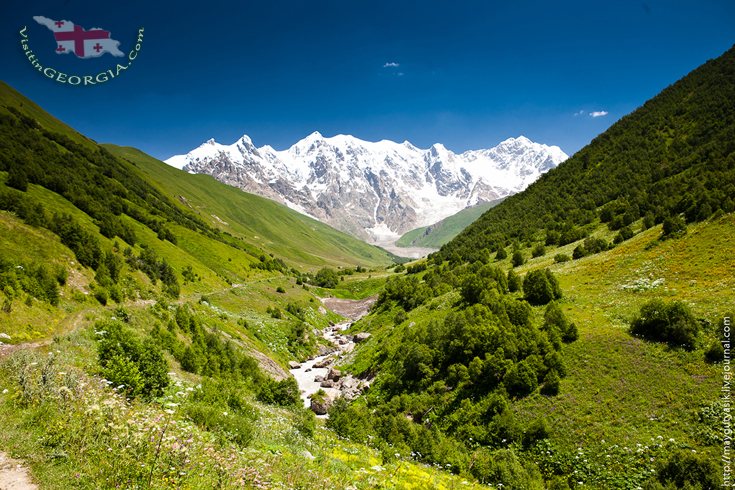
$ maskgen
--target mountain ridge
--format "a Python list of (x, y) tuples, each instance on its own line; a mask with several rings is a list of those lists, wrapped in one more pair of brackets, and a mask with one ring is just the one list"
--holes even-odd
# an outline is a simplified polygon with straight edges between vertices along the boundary
[(206, 173), (221, 181), (252, 193), (275, 200), (358, 238), (373, 242), (397, 238), (407, 231), (432, 224), (470, 206), (504, 197), (522, 190), (544, 173), (566, 159), (567, 155), (557, 147), (531, 142), (527, 137), (510, 138), (491, 149), (467, 151), (458, 155), (438, 143), (425, 150), (418, 149), (407, 141), (401, 144), (388, 140), (370, 143), (346, 134), (325, 138), (318, 132), (314, 132), (286, 150), (278, 151), (267, 145), (257, 148), (246, 134), (232, 145), (222, 145), (211, 139), (185, 155), (177, 155), (165, 160), (167, 164), (194, 173)]

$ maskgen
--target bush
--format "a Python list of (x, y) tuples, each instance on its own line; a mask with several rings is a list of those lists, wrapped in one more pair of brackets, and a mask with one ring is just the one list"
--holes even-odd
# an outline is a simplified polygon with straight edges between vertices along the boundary
[(578, 331), (576, 325), (568, 321), (562, 310), (555, 301), (551, 301), (547, 306), (544, 313), (544, 327), (548, 330), (555, 329), (561, 337), (564, 342), (572, 342), (578, 339)]
[(554, 256), (555, 263), (561, 263), (566, 262), (570, 260), (570, 258), (568, 255), (564, 254), (558, 254)]
[(100, 286), (99, 285), (94, 293), (94, 295), (97, 300), (101, 304), (106, 307), (109, 297), (108, 293), (106, 289)]
[(630, 227), (626, 226), (621, 229), (615, 237), (613, 241), (617, 244), (629, 239), (633, 237), (635, 235), (634, 234)]
[(705, 360), (708, 362), (713, 364), (718, 362), (722, 362), (724, 358), (724, 349), (721, 341), (718, 339), (713, 341), (708, 348), (705, 353)]
[(544, 383), (541, 389), (541, 393), (547, 396), (554, 396), (559, 393), (560, 385), (560, 379), (559, 375), (555, 369), (551, 369), (547, 374), (544, 379)]
[(509, 292), (513, 293), (521, 290), (522, 280), (513, 269), (509, 269), (507, 277), (508, 287)]
[(124, 390), (128, 396), (133, 397), (140, 395), (147, 397), (154, 397), (161, 396), (169, 383), (168, 373), (169, 369), (168, 363), (154, 341), (150, 341), (143, 343), (119, 321), (98, 321), (95, 325), (95, 330), (101, 338), (98, 344), (98, 360), (101, 367), (101, 373), (115, 386), (124, 385)]
[(532, 257), (535, 258), (543, 256), (546, 254), (546, 250), (544, 244), (540, 242), (532, 249)]
[(285, 289), (281, 286), (279, 286), (276, 288), (276, 292), (279, 293), (285, 294), (286, 293)]
[(721, 471), (714, 459), (682, 449), (675, 452), (667, 461), (657, 463), (656, 475), (644, 484), (644, 490), (653, 490), (675, 488), (696, 489), (694, 488), (709, 489), (719, 488), (722, 481)]
[(695, 348), (699, 337), (700, 327), (689, 308), (682, 301), (674, 301), (667, 303), (659, 299), (655, 299), (646, 303), (641, 307), (639, 316), (634, 319), (630, 328), (632, 334), (641, 336), (652, 340), (665, 342), (677, 346), (682, 346), (690, 351)]
[(549, 438), (551, 432), (548, 420), (543, 415), (533, 421), (527, 428), (523, 437), (523, 444), (528, 447), (541, 440)]
[(662, 238), (671, 237), (682, 235), (686, 233), (686, 225), (681, 217), (677, 216), (672, 217), (668, 217), (664, 219), (663, 226), (663, 233)]
[(221, 438), (227, 441), (243, 446), (247, 446), (252, 439), (254, 434), (253, 422), (250, 417), (235, 412), (223, 411), (221, 406), (214, 406), (208, 403), (199, 402), (185, 405), (184, 412), (195, 424), (207, 430), (216, 434)]
[(522, 265), (525, 263), (525, 259), (521, 251), (518, 250), (513, 253), (512, 260), (512, 265), (514, 268)]
[(265, 403), (274, 404), (286, 407), (291, 406), (297, 406), (301, 402), (297, 383), (294, 378), (290, 377), (280, 381), (276, 381), (269, 378), (259, 385), (256, 397), (258, 400)]
[(562, 293), (558, 282), (553, 274), (548, 268), (544, 270), (537, 270), (527, 273), (524, 279), (523, 284), (524, 297), (529, 303), (539, 305), (547, 304), (551, 301), (562, 297)]
[(314, 283), (316, 286), (325, 288), (332, 289), (337, 286), (339, 281), (339, 277), (336, 272), (332, 269), (327, 267), (323, 267), (315, 276)]
[(500, 246), (502, 247), (498, 247), (496, 254), (496, 260), (501, 261), (499, 260), (503, 260), (507, 258), (507, 253), (504, 247)]
[(514, 364), (506, 373), (503, 380), (510, 395), (524, 396), (533, 392), (537, 387), (537, 375), (525, 360)]

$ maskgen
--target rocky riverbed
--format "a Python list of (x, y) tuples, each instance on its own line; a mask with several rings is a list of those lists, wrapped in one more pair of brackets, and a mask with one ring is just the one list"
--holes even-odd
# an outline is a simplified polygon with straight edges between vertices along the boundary
[[(351, 352), (355, 348), (355, 343), (367, 340), (371, 334), (344, 335), (343, 331), (349, 328), (350, 321), (329, 326), (320, 332), (314, 330), (336, 346), (335, 350), (327, 354), (313, 358), (301, 364), (292, 362), (290, 372), (297, 381), (305, 407), (310, 407), (318, 416), (325, 417), (328, 409), (339, 396), (353, 399), (369, 386), (370, 381), (357, 379), (348, 374), (344, 375), (333, 366), (341, 355)], [(350, 300), (330, 298), (322, 300), (325, 306), (339, 315), (356, 320), (365, 315), (376, 300), (376, 296), (362, 300)], [(312, 399), (312, 395), (323, 389), (325, 396), (320, 399)]]

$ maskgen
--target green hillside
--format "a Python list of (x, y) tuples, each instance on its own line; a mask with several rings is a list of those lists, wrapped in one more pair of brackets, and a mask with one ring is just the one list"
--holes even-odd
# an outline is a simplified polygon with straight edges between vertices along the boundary
[(170, 166), (134, 148), (103, 144), (112, 154), (133, 163), (161, 187), (165, 194), (185, 205), (202, 217), (212, 226), (283, 258), (293, 264), (307, 268), (329, 265), (374, 266), (386, 265), (397, 260), (394, 255), (349, 236), (276, 202), (247, 193), (217, 181), (210, 176), (199, 174), (193, 175)]
[(567, 488), (624, 489), (715, 488), (723, 477), (718, 455), (724, 438), (717, 433), (727, 409), (717, 394), (722, 384), (722, 332), (732, 315), (733, 249), (735, 175), (735, 48), (708, 62), (617, 123), (567, 161), (524, 190), (491, 209), (430, 257), (388, 281), (370, 315), (353, 324), (351, 331), (373, 334), (341, 367), (360, 376), (374, 378), (366, 397), (331, 411), (327, 426), (352, 439), (373, 437), (401, 451), (419, 453), (425, 461), (449, 466), (480, 481), (512, 488)]
[(639, 218), (649, 216), (649, 222), (662, 223), (666, 218), (681, 214), (689, 223), (705, 219), (717, 211), (732, 212), (735, 206), (735, 47), (716, 59), (710, 60), (613, 125), (565, 162), (542, 176), (524, 192), (510, 197), (488, 212), (442, 248), (439, 256), (446, 259), (456, 253), (463, 257), (472, 257), (485, 247), (492, 251), (516, 242), (525, 246), (542, 240), (551, 245), (571, 243), (588, 234), (586, 227), (599, 219), (618, 229)]
[[(721, 459), (729, 425), (726, 352), (721, 341), (731, 324), (735, 283), (735, 47), (671, 85), (524, 191), (493, 207), (426, 260), (388, 270), (345, 269), (314, 274), (304, 268), (332, 263), (320, 251), (358, 259), (364, 249), (320, 230), (316, 223), (203, 176), (190, 176), (130, 148), (97, 145), (57, 124), (48, 115), (25, 113), (16, 94), (0, 102), (0, 330), (12, 334), (12, 343), (55, 336), (45, 353), (18, 351), (0, 363), (0, 447), (24, 458), (47, 488), (472, 488), (552, 490), (704, 490), (722, 486), (724, 469)], [(303, 361), (328, 346), (317, 332), (340, 318), (320, 308), (319, 296), (360, 298), (379, 295), (369, 314), (349, 326), (356, 347), (336, 360), (336, 368), (370, 386), (352, 400), (336, 399), (323, 424), (299, 406), (298, 385), (284, 370), (289, 360)]]
[(396, 243), (397, 246), (404, 247), (416, 246), (434, 248), (438, 248), (448, 242), (459, 234), (464, 229), (477, 219), (487, 210), (502, 202), (502, 199), (494, 201), (481, 203), (476, 206), (463, 210), (432, 225), (415, 229), (404, 234)]

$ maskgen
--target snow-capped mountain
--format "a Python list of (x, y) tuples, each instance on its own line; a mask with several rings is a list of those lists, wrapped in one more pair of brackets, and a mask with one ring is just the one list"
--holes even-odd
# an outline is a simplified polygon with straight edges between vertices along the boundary
[(170, 165), (194, 173), (206, 173), (225, 183), (238, 187), (244, 191), (272, 199), (354, 236), (372, 242), (389, 240), (418, 227), (430, 225), (480, 202), (494, 200), (523, 190), (543, 173), (569, 158), (559, 147), (535, 143), (522, 136), (508, 139), (492, 149), (470, 151), (457, 155), (438, 143), (427, 150), (419, 149), (407, 142), (400, 144), (391, 141), (367, 142), (348, 135), (338, 135), (327, 139), (315, 132), (286, 150), (278, 152), (268, 145), (256, 149), (248, 135), (229, 146), (218, 144), (212, 139), (185, 155), (174, 156), (165, 161)]

